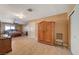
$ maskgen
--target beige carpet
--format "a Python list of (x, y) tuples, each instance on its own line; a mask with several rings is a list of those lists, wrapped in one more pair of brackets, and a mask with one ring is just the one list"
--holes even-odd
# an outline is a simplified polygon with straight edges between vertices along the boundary
[(24, 36), (22, 37), (17, 37), (12, 39), (12, 52), (10, 52), (6, 55), (70, 55), (71, 53), (67, 50), (69, 49), (63, 48), (65, 47), (53, 46), (47, 45), (40, 43), (33, 39), (28, 39), (28, 37)]

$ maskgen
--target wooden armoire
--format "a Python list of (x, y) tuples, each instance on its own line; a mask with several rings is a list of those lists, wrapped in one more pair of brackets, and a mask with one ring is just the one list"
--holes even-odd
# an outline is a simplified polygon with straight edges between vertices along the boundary
[(54, 39), (55, 35), (55, 22), (50, 22), (52, 21), (48, 22), (50, 21), (43, 21), (39, 23), (38, 26), (38, 42), (50, 45), (54, 45), (55, 41), (55, 37)]

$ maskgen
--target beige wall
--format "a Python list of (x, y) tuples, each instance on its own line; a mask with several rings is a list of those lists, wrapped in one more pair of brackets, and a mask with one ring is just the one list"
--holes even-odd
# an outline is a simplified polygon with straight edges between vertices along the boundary
[(71, 46), (70, 47), (71, 43), (71, 39), (70, 41), (71, 37), (70, 39), (71, 31), (71, 27), (70, 23), (71, 25), (70, 20), (70, 15), (68, 18), (68, 40), (69, 50)]
[[(67, 16), (67, 13), (63, 13), (63, 14), (55, 15), (55, 16), (49, 16), (50, 17), (42, 18), (42, 19), (32, 20), (32, 21), (30, 21), (28, 24), (35, 25), (35, 30), (36, 32), (35, 32), (35, 36), (38, 37), (38, 23), (44, 20), (46, 21), (52, 21), (52, 22), (55, 22), (55, 35), (56, 33), (63, 33), (63, 40), (64, 40), (64, 45), (67, 46), (68, 43), (68, 16)], [(34, 24), (33, 23), (34, 23)], [(56, 36), (56, 35), (55, 36)]]

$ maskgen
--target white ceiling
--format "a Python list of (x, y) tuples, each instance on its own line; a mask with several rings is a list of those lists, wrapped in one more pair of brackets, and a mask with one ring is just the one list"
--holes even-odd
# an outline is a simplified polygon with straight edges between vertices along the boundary
[[(67, 8), (68, 9), (70, 5), (66, 4), (9, 4), (11, 5), (7, 4), (3, 4), (5, 5), (0, 5), (0, 20), (3, 20), (9, 22), (7, 21), (11, 22), (12, 20), (12, 23), (14, 19), (16, 19), (20, 21), (20, 22), (22, 21), (26, 22), (25, 21), (36, 19), (37, 19), (49, 16), (58, 14), (62, 13), (67, 12)], [(27, 9), (29, 9), (30, 7), (33, 11), (32, 12), (28, 12)], [(19, 18), (22, 17), (21, 19)]]

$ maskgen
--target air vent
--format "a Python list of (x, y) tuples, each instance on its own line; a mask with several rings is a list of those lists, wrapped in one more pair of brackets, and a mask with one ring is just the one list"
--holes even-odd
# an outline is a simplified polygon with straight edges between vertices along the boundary
[(62, 39), (63, 38), (63, 34), (61, 33), (56, 33), (56, 39)]
[(30, 8), (26, 10), (30, 11), (28, 12), (30, 12), (34, 11)]

